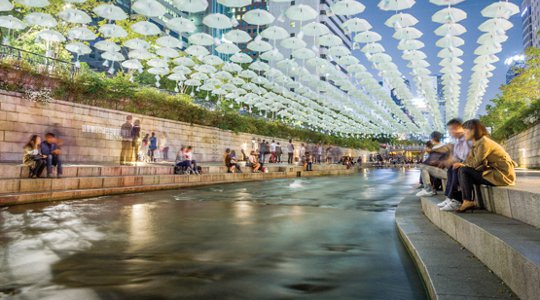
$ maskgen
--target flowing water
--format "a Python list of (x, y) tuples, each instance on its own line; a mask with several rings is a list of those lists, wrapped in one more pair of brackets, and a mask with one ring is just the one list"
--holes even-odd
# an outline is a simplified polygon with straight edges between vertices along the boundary
[(426, 299), (425, 292), (420, 279), (396, 232), (394, 217), (396, 206), (418, 180), (417, 171), (377, 169), (350, 176), (284, 179), (105, 197), (63, 202), (14, 206), (0, 210), (0, 298), (15, 299), (324, 299)]

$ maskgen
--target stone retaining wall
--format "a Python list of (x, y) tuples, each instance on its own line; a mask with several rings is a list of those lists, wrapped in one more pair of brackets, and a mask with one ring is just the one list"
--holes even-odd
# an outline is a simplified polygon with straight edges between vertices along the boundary
[[(0, 162), (20, 162), (22, 157), (22, 147), (33, 133), (43, 135), (47, 132), (53, 132), (61, 136), (65, 142), (63, 152), (65, 161), (82, 163), (91, 162), (119, 162), (121, 143), (119, 137), (119, 130), (129, 113), (62, 101), (54, 101), (44, 104), (30, 102), (22, 98), (20, 94), (0, 91)], [(192, 145), (194, 149), (194, 158), (201, 162), (222, 161), (222, 155), (225, 148), (230, 148), (238, 151), (243, 148), (249, 151), (252, 147), (252, 138), (271, 140), (275, 138), (242, 133), (235, 133), (230, 131), (141, 115), (132, 114), (134, 120), (141, 120), (143, 134), (155, 131), (159, 139), (166, 133), (169, 146), (169, 158), (174, 160), (175, 154), (182, 145)], [(335, 159), (346, 154), (356, 156), (368, 154), (364, 151), (334, 147), (332, 153)], [(286, 139), (274, 139), (280, 143), (285, 151)], [(297, 150), (301, 142), (294, 141)]]
[(535, 168), (540, 168), (540, 124), (537, 125), (511, 137), (506, 141), (502, 143), (505, 148), (513, 159), (518, 163), (520, 167)]

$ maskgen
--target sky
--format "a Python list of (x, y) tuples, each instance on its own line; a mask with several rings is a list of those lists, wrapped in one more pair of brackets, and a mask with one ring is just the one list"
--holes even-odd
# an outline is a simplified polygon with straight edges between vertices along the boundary
[[(478, 30), (478, 26), (488, 19), (481, 16), (481, 10), (490, 4), (499, 1), (487, 0), (467, 0), (455, 6), (467, 12), (467, 18), (459, 23), (467, 28), (467, 32), (460, 37), (465, 40), (465, 45), (460, 47), (464, 52), (462, 70), (460, 109), (460, 116), (462, 116), (471, 74), (471, 69), (474, 65), (475, 56), (474, 51), (478, 45), (476, 40), (483, 33)], [(380, 10), (377, 6), (380, 0), (360, 0), (366, 7), (365, 11), (356, 17), (367, 19), (373, 27), (372, 31), (379, 33), (383, 38), (381, 43), (397, 65), (402, 74), (406, 76), (412, 82), (412, 78), (409, 74), (411, 70), (406, 66), (408, 62), (401, 58), (402, 51), (397, 48), (399, 41), (393, 38), (394, 29), (384, 25), (385, 21), (395, 13)], [(415, 15), (419, 22), (415, 27), (425, 34), (419, 39), (426, 45), (422, 50), (426, 53), (432, 74), (439, 74), (441, 68), (438, 64), (441, 60), (436, 56), (440, 49), (434, 44), (440, 37), (434, 34), (435, 29), (441, 25), (432, 21), (431, 16), (437, 11), (446, 7), (434, 5), (427, 0), (417, 0), (415, 6), (402, 12)], [(505, 78), (508, 67), (504, 65), (504, 60), (511, 56), (523, 53), (522, 37), (521, 14), (517, 14), (509, 20), (515, 25), (507, 32), (508, 40), (502, 45), (503, 51), (498, 54), (500, 61), (493, 65), (497, 68), (493, 71), (494, 75), (491, 79), (478, 114), (484, 114), (486, 104), (499, 93), (499, 86), (505, 83)], [(370, 65), (363, 53), (357, 49), (354, 53), (368, 69)], [(519, 6), (522, 0), (509, 0)], [(375, 72), (372, 72), (375, 77), (380, 79)]]

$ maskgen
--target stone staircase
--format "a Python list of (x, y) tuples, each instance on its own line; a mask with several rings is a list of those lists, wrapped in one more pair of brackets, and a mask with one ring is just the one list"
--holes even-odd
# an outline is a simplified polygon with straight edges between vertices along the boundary
[(357, 169), (347, 169), (341, 165), (317, 165), (312, 172), (303, 172), (301, 167), (295, 166), (269, 165), (269, 173), (254, 173), (248, 172), (231, 174), (226, 172), (226, 167), (218, 165), (202, 165), (202, 175), (174, 175), (172, 165), (155, 164), (143, 166), (64, 165), (63, 178), (40, 178), (34, 179), (28, 178), (28, 168), (20, 165), (0, 165), (0, 206), (38, 202), (94, 197), (124, 193), (141, 192), (213, 184), (303, 176), (338, 175), (355, 173)]
[(540, 299), (540, 176), (518, 176), (517, 185), (512, 187), (493, 187), (483, 186), (479, 187), (481, 197), (477, 200), (479, 205), (486, 209), (462, 214), (440, 211), (436, 204), (445, 198), (441, 196), (420, 198), (423, 214), (435, 225), (473, 254), (496, 275), (506, 283), (520, 299)]

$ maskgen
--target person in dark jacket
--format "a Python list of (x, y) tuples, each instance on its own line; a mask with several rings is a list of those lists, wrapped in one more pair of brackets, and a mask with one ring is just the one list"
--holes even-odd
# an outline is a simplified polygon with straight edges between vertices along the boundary
[(41, 144), (41, 154), (45, 157), (47, 172), (47, 177), (52, 177), (52, 167), (56, 165), (57, 173), (57, 177), (61, 177), (63, 169), (62, 168), (62, 164), (60, 156), (61, 151), (56, 141), (56, 136), (52, 133), (47, 133), (45, 136), (45, 140)]

